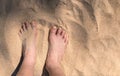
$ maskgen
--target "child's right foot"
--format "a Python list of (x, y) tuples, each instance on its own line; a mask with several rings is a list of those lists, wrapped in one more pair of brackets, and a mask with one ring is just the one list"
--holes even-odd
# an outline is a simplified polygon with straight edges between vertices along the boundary
[(37, 33), (38, 33), (37, 30), (37, 26), (35, 22), (30, 22), (32, 23), (26, 22), (22, 25), (22, 26), (20, 30), (19, 35), (22, 40), (22, 51), (24, 59), (26, 63), (27, 64), (31, 64), (31, 66), (34, 62), (35, 63), (36, 56), (35, 52), (36, 54), (36, 47)]
[(52, 68), (59, 67), (60, 65), (60, 63), (64, 54), (64, 52), (66, 48), (68, 41), (68, 36), (66, 32), (61, 28), (58, 28), (54, 26), (54, 28), (53, 26), (50, 30), (49, 37), (49, 44), (48, 53), (46, 61), (46, 67), (47, 69)]
[(22, 48), (23, 60), (19, 70), (17, 74), (17, 76), (34, 76), (34, 68), (36, 57), (36, 44), (37, 40), (36, 42), (37, 38), (37, 32), (38, 34), (37, 29), (37, 24), (34, 22), (31, 23), (25, 22), (22, 26), (20, 30), (19, 35), (22, 40), (22, 46), (23, 44)]

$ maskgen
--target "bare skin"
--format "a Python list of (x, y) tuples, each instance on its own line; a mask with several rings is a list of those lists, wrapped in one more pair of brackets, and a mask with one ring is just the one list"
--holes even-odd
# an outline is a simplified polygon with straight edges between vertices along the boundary
[(53, 27), (50, 29), (49, 38), (49, 42), (48, 55), (46, 61), (46, 68), (48, 71), (50, 76), (65, 76), (64, 72), (63, 71), (63, 67), (62, 69), (61, 63), (64, 53), (68, 43), (68, 37), (67, 33), (61, 28)]
[(23, 48), (22, 46), (23, 51), (22, 49), (23, 58), (23, 61), (19, 71), (18, 70), (17, 76), (34, 76), (34, 68), (36, 57), (36, 47), (37, 33), (38, 33), (37, 30), (37, 26), (35, 22), (34, 21), (31, 23), (27, 22), (23, 23), (23, 24), (20, 30), (19, 35), (22, 40), (23, 43), (22, 44)]
[[(64, 72), (63, 71), (63, 67), (62, 69), (61, 63), (65, 50), (67, 46), (68, 40), (68, 36), (65, 31), (61, 28), (58, 28), (54, 27), (50, 29), (49, 40), (49, 44), (48, 53), (46, 61), (46, 68), (48, 71), (50, 76), (65, 76)], [(22, 53), (24, 58), (21, 66), (19, 72), (18, 70), (17, 76), (34, 76), (34, 68), (36, 57), (36, 49), (37, 35), (38, 31), (37, 33), (37, 27), (35, 22), (30, 23), (26, 22), (22, 25), (22, 26), (19, 33), (20, 38), (23, 40), (23, 48), (22, 46), (23, 50)]]

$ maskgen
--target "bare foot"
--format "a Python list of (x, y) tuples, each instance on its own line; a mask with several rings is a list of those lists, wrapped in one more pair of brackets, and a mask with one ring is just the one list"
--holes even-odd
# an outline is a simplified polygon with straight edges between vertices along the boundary
[(48, 55), (46, 61), (46, 69), (48, 70), (52, 68), (59, 67), (60, 67), (60, 63), (62, 59), (67, 45), (68, 41), (68, 36), (66, 32), (61, 28), (58, 28), (54, 26), (54, 28), (53, 26), (50, 30), (49, 37), (49, 42)]
[(35, 21), (31, 22), (32, 23), (27, 22), (23, 23), (23, 24), (20, 30), (19, 35), (22, 40), (22, 50), (23, 60), (19, 70), (17, 74), (17, 76), (34, 76), (34, 68), (36, 57), (36, 49), (37, 35), (38, 31), (37, 33), (37, 25)]
[(37, 33), (38, 33), (37, 30), (37, 26), (35, 22), (34, 21), (30, 23), (28, 22), (23, 23), (20, 30), (19, 35), (22, 40), (22, 53), (24, 57), (24, 59), (26, 62), (27, 63), (31, 64), (35, 63), (36, 53), (36, 47)]

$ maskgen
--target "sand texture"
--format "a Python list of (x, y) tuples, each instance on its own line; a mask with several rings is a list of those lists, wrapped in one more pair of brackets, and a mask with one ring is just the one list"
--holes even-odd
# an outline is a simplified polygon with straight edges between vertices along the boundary
[(69, 42), (68, 47), (65, 53), (64, 59), (62, 63), (66, 76), (120, 76), (120, 22), (120, 0), (0, 0), (0, 76), (10, 76), (15, 69), (19, 62), (21, 54), (21, 50), (22, 48), (21, 43), (22, 43), (18, 35), (18, 33), (22, 23), (25, 21), (29, 21), (36, 20), (39, 22), (38, 29), (39, 27), (39, 34), (37, 50), (37, 57), (35, 71), (35, 76), (41, 76), (45, 61), (48, 48), (48, 33), (50, 26), (55, 25), (63, 27), (68, 33), (69, 35)]

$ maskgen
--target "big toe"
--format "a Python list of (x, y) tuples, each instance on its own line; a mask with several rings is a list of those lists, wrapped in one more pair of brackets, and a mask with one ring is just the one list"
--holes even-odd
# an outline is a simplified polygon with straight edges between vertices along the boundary
[(33, 21), (30, 23), (33, 29), (37, 29), (37, 22), (35, 21)]
[(50, 34), (56, 34), (57, 30), (57, 28), (58, 27), (54, 26), (50, 29)]

